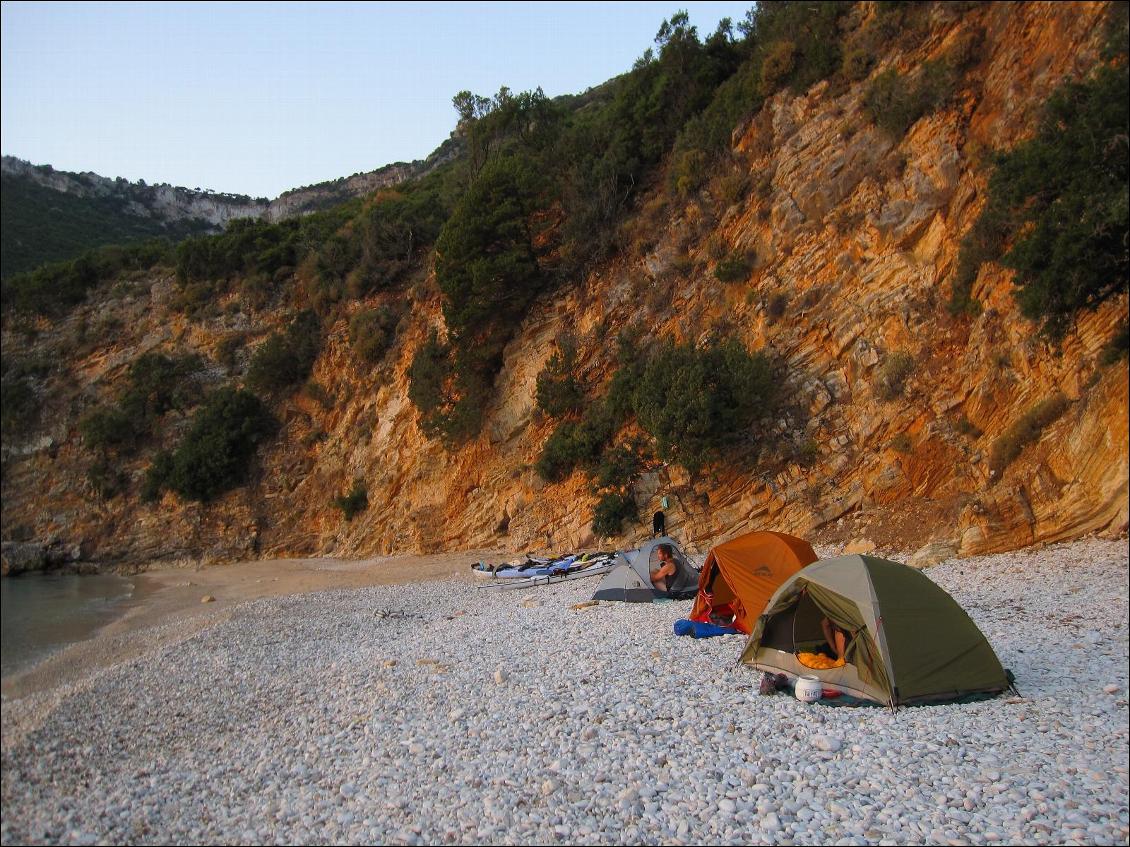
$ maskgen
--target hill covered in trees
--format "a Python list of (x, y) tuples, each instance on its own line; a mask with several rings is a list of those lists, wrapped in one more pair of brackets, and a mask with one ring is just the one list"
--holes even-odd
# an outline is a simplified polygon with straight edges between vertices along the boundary
[[(581, 96), (551, 100), (540, 91), (455, 94), (457, 154), (418, 176), (297, 218), (233, 221), (223, 233), (98, 252), (5, 279), (5, 526), (25, 538), (87, 536), (93, 548), (132, 556), (387, 551), (504, 543), (518, 549), (586, 544), (635, 532), (639, 517), (667, 497), (669, 525), (697, 545), (752, 525), (829, 535), (859, 531), (913, 547), (932, 539), (972, 553), (1115, 526), (1126, 519), (1126, 435), (1107, 423), (1125, 419), (1127, 265), (1126, 20), (1123, 5), (768, 3), (703, 35), (682, 12), (660, 23), (654, 45), (626, 73)], [(54, 509), (48, 528), (34, 487), (94, 493)], [(168, 394), (138, 403), (156, 369)]]

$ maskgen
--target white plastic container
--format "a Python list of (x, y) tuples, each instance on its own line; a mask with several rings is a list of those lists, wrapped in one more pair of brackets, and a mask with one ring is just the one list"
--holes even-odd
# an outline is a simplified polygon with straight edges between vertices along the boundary
[(799, 676), (796, 681), (794, 691), (796, 698), (803, 702), (810, 703), (818, 701), (821, 697), (823, 687), (821, 681), (815, 676)]

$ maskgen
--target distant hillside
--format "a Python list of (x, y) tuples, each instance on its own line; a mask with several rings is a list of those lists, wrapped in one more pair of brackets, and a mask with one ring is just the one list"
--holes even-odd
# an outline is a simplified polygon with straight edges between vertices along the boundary
[(8, 155), (2, 159), (2, 220), (0, 224), (1, 277), (32, 270), (46, 263), (73, 259), (93, 248), (163, 237), (175, 242), (191, 236), (220, 233), (231, 219), (261, 218), (274, 222), (327, 209), (354, 198), (425, 175), (456, 157), (462, 146), (455, 137), (447, 139), (427, 159), (389, 164), (375, 170), (287, 191), (272, 201), (240, 195), (107, 178), (96, 174), (58, 171), (47, 165), (36, 166)]
[(49, 166), (36, 166), (12, 157), (2, 158), (2, 221), (0, 225), (1, 276), (5, 277), (40, 266), (46, 262), (71, 259), (92, 248), (108, 244), (122, 244), (161, 236), (177, 242), (187, 236), (219, 232), (227, 221), (239, 217), (258, 217), (266, 209), (266, 202), (239, 195), (219, 194), (163, 185), (152, 186), (120, 179), (110, 179), (91, 173), (58, 172)]

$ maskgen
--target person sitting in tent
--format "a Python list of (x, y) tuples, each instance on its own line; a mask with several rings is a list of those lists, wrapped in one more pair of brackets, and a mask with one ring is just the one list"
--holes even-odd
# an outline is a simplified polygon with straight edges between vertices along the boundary
[(673, 556), (673, 550), (670, 544), (662, 543), (655, 548), (658, 559), (658, 567), (650, 571), (650, 579), (657, 590), (664, 592), (668, 591), (669, 579), (674, 577), (678, 572)]
[(829, 646), (834, 650), (836, 659), (841, 662), (845, 660), (845, 653), (849, 634), (835, 624), (829, 618), (824, 617), (821, 622), (821, 626), (826, 640)]

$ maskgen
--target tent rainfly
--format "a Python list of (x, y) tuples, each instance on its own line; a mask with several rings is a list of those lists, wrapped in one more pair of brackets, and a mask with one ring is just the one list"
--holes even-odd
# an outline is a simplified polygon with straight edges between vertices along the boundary
[(702, 568), (696, 599), (689, 618), (693, 621), (710, 622), (731, 626), (748, 635), (771, 595), (785, 580), (818, 558), (808, 542), (786, 534), (768, 531), (758, 531), (739, 536), (711, 549)]

